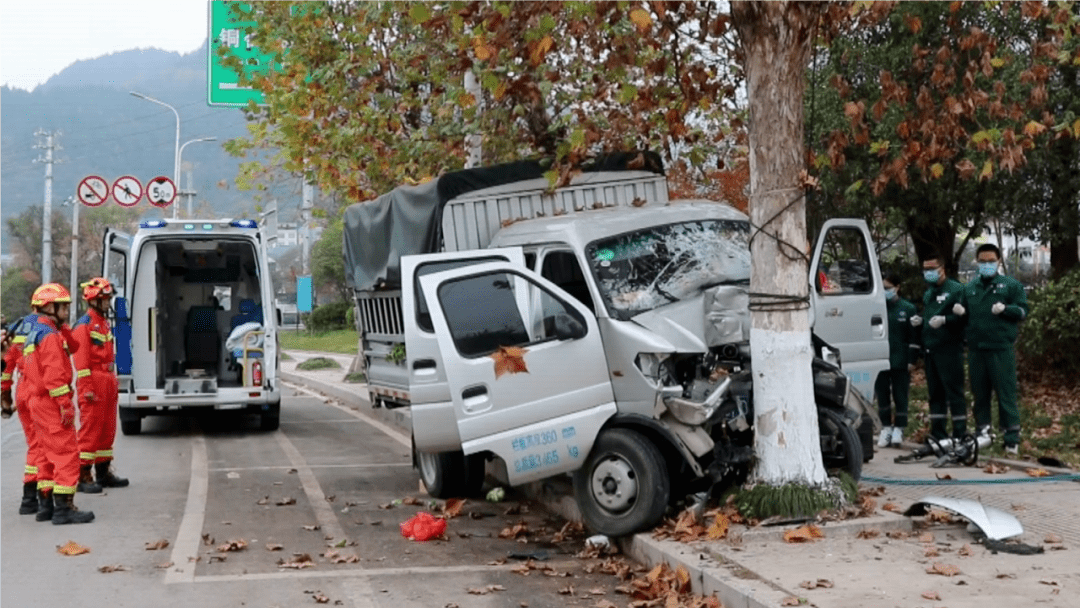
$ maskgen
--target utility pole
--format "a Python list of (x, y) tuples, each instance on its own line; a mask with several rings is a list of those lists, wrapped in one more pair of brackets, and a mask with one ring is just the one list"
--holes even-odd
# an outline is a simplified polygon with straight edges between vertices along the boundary
[(73, 208), (73, 214), (71, 236), (70, 291), (73, 302), (70, 308), (69, 319), (69, 325), (73, 327), (76, 321), (77, 309), (78, 267), (79, 231), (79, 207), (83, 204), (74, 197), (69, 197), (64, 204), (70, 204)]
[(302, 191), (301, 224), (298, 230), (301, 241), (302, 263), (303, 275), (307, 276), (311, 274), (310, 267), (311, 228), (310, 223), (314, 197), (313, 186), (306, 181), (303, 184)]
[(61, 133), (45, 131), (40, 128), (34, 135), (47, 138), (45, 145), (35, 145), (35, 148), (45, 148), (45, 159), (39, 158), (33, 162), (42, 162), (46, 164), (43, 213), (42, 262), (41, 280), (43, 284), (52, 282), (52, 246), (51, 223), (52, 190), (53, 170), (54, 159), (53, 155), (54, 149), (59, 149), (53, 139)]

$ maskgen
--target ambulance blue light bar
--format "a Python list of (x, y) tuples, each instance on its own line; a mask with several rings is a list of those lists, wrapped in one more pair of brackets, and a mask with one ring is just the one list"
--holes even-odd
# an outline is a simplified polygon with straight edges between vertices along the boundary
[(255, 220), (249, 219), (239, 219), (237, 220), (233, 220), (230, 222), (230, 226), (238, 228), (257, 228), (257, 224)]
[(166, 222), (163, 220), (145, 220), (140, 223), (140, 228), (147, 229), (158, 228), (162, 228), (166, 226)]

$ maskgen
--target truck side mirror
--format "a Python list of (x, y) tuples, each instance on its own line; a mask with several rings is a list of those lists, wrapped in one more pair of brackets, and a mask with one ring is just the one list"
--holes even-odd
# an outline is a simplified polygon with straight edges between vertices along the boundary
[(582, 339), (586, 334), (586, 328), (582, 323), (568, 314), (564, 313), (558, 313), (554, 319), (554, 323), (555, 337), (560, 341)]

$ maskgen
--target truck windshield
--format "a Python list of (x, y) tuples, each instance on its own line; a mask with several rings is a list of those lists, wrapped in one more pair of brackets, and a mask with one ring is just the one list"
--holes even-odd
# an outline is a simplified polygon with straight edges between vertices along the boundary
[(638, 314), (691, 297), (710, 287), (721, 284), (750, 284), (749, 222), (736, 220), (701, 220), (653, 227), (593, 242), (587, 247), (587, 255), (602, 296), (611, 316), (625, 321)]

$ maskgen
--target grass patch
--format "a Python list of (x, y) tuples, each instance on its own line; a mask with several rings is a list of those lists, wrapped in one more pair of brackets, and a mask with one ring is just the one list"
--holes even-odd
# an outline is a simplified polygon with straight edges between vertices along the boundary
[(297, 369), (308, 371), (323, 369), (329, 369), (333, 368), (340, 369), (341, 367), (339, 363), (335, 360), (323, 357), (316, 357), (297, 364)]
[(358, 349), (358, 337), (356, 331), (351, 329), (344, 329), (320, 333), (308, 333), (305, 329), (297, 332), (285, 330), (278, 333), (282, 348), (286, 350), (300, 350), (328, 352), (355, 355)]
[(281, 354), (280, 352), (280, 359), (283, 361), (290, 361), (294, 359), (291, 356), (286, 353), (282, 352)]
[(353, 372), (346, 375), (343, 382), (350, 383), (366, 383), (366, 375), (361, 372)]

